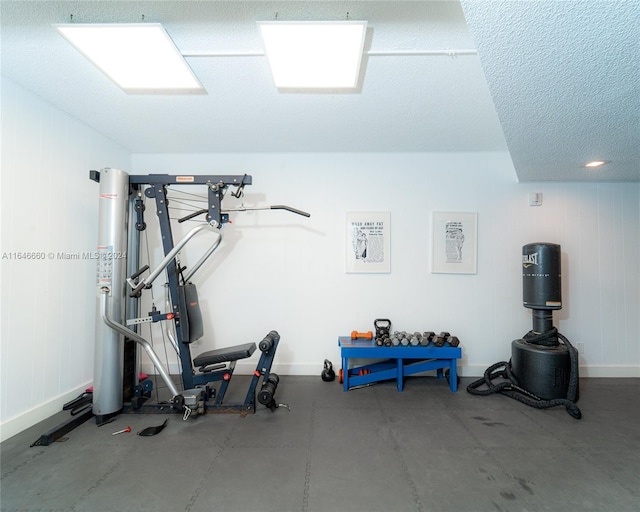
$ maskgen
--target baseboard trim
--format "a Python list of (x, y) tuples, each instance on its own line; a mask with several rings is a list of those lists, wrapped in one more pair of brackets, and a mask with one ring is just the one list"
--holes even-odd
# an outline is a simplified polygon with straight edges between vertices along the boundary
[(63, 394), (53, 398), (44, 403), (30, 409), (3, 422), (0, 426), (0, 443), (31, 427), (47, 419), (61, 411), (64, 404), (72, 400), (84, 392), (92, 383), (87, 381), (87, 383)]
[(640, 365), (636, 366), (624, 365), (595, 365), (593, 366), (580, 366), (579, 373), (580, 377), (599, 378), (640, 378)]

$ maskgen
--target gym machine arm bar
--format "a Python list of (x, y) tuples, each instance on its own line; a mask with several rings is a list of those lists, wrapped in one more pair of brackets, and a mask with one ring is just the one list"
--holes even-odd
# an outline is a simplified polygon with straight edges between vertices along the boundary
[(223, 212), (236, 211), (246, 211), (269, 210), (273, 210), (280, 209), (284, 210), (306, 217), (310, 217), (310, 213), (301, 210), (285, 205), (270, 205), (272, 206), (260, 207), (248, 207), (228, 208), (224, 209)]
[(116, 322), (109, 317), (107, 305), (107, 296), (110, 291), (108, 287), (101, 287), (102, 294), (101, 299), (101, 314), (103, 322), (109, 327), (119, 333), (124, 335), (143, 346), (154, 366), (169, 389), (172, 393), (172, 397), (176, 397), (180, 394), (175, 385), (163, 367), (161, 362), (149, 342), (133, 331)]
[[(221, 211), (225, 213), (232, 211), (240, 211), (238, 212), (246, 211), (269, 210), (274, 210), (279, 209), (286, 210), (293, 213), (306, 217), (310, 217), (310, 213), (285, 205), (270, 205), (272, 206), (260, 207), (249, 207), (227, 208)], [(202, 214), (208, 213), (208, 209), (200, 209), (179, 219), (178, 222), (181, 223), (192, 219)]]
[[(131, 293), (132, 297), (136, 295), (144, 288), (148, 288), (160, 274), (175, 258), (182, 248), (197, 234), (201, 231), (207, 229), (217, 234), (218, 238), (211, 249), (206, 252), (204, 257), (200, 259), (196, 265), (195, 269), (190, 272), (189, 277), (191, 277), (195, 272), (213, 252), (220, 242), (221, 236), (219, 231), (215, 231), (215, 226), (207, 224), (202, 224), (193, 228), (183, 237), (150, 274), (135, 287)], [(130, 286), (132, 284), (128, 279)]]
[(184, 277), (184, 281), (188, 283), (193, 276), (213, 253), (217, 249), (221, 242), (223, 237), (221, 230), (217, 231), (218, 237), (211, 247), (207, 250), (197, 263), (193, 266), (188, 274)]

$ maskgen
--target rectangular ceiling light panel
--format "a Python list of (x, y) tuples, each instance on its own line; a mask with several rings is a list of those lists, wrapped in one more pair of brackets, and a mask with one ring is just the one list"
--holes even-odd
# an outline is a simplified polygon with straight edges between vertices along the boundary
[(54, 25), (69, 42), (128, 94), (180, 94), (205, 93), (204, 89), (160, 23), (114, 24), (81, 24), (74, 23)]
[(362, 60), (367, 21), (311, 22), (274, 22), (258, 22), (263, 39), (266, 55), (269, 62), (276, 87), (283, 89), (291, 88), (322, 89), (334, 88), (339, 89), (352, 89), (358, 86), (360, 66)]

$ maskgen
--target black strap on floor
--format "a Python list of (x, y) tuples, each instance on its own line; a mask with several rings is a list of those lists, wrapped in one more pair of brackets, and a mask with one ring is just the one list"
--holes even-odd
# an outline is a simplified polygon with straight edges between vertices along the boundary
[[(576, 419), (580, 419), (582, 415), (576, 403), (578, 392), (578, 352), (571, 344), (568, 339), (554, 329), (548, 333), (538, 334), (530, 332), (525, 335), (525, 342), (536, 344), (550, 346), (549, 339), (555, 337), (559, 338), (565, 345), (569, 352), (571, 367), (567, 395), (567, 399), (557, 399), (545, 400), (520, 387), (512, 371), (511, 362), (499, 362), (489, 367), (484, 373), (483, 377), (467, 385), (467, 392), (474, 395), (485, 396), (492, 394), (499, 393), (532, 407), (542, 409), (563, 405), (569, 414)], [(496, 384), (492, 381), (499, 378), (504, 380)], [(482, 385), (487, 385), (487, 389), (479, 389)]]
[(152, 436), (156, 435), (162, 431), (166, 425), (168, 420), (169, 419), (165, 419), (165, 421), (160, 425), (156, 426), (148, 427), (137, 433), (137, 435), (142, 436)]

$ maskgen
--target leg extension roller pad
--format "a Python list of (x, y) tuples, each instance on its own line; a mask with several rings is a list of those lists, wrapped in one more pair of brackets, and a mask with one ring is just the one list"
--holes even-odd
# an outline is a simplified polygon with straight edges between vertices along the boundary
[(276, 406), (274, 396), (279, 383), (279, 377), (276, 373), (271, 373), (266, 379), (263, 383), (262, 387), (258, 395), (258, 400), (261, 404), (274, 410)]

